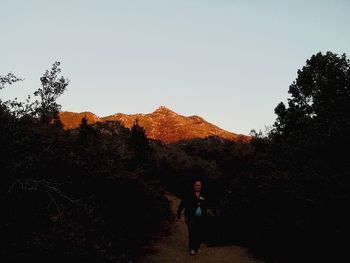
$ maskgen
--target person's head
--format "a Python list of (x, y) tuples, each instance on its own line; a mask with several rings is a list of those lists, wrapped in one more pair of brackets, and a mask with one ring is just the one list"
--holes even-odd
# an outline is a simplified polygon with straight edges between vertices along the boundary
[(195, 192), (200, 192), (202, 188), (202, 181), (199, 179), (195, 179), (197, 180), (194, 180), (193, 188)]

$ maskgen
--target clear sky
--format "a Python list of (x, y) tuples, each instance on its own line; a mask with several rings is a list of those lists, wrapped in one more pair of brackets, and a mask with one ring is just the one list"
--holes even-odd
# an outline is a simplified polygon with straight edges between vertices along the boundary
[(90, 111), (100, 116), (110, 115), (118, 112), (129, 113), (148, 113), (163, 105), (183, 115), (199, 115), (210, 122), (232, 132), (248, 134), (252, 128), (264, 130), (265, 125), (272, 125), (275, 119), (274, 109), (279, 102), (287, 99), (289, 85), (295, 80), (297, 71), (313, 53), (330, 51), (350, 56), (350, 0), (293, 1), (179, 0), (110, 1), (66, 0), (54, 1), (0, 0), (0, 75), (12, 72), (26, 80), (0, 92), (1, 99), (18, 97), (23, 98), (40, 86), (39, 78), (56, 60), (60, 61), (63, 75), (71, 80), (66, 92), (59, 100), (63, 111)]

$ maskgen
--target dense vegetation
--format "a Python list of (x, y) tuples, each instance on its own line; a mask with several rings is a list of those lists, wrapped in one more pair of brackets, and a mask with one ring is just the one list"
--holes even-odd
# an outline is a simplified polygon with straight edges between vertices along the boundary
[[(250, 143), (226, 141), (218, 137), (182, 141), (168, 145), (147, 139), (143, 129), (136, 123), (130, 130), (115, 122), (98, 123), (90, 126), (85, 118), (78, 129), (65, 131), (56, 117), (60, 107), (54, 102), (68, 84), (65, 78), (58, 79), (59, 65), (55, 63), (52, 70), (45, 73), (42, 79), (42, 89), (35, 94), (41, 98), (35, 102), (20, 103), (16, 101), (1, 102), (0, 119), (0, 130), (1, 200), (3, 215), (0, 220), (1, 236), (0, 257), (10, 262), (20, 262), (40, 256), (38, 262), (71, 260), (93, 262), (124, 261), (134, 258), (142, 245), (147, 241), (149, 234), (160, 230), (159, 225), (169, 217), (169, 207), (163, 196), (163, 187), (180, 196), (189, 189), (192, 178), (201, 177), (216, 216), (209, 221), (208, 242), (214, 244), (241, 244), (249, 247), (268, 262), (339, 262), (346, 254), (346, 246), (349, 241), (349, 216), (346, 209), (349, 205), (350, 181), (349, 158), (345, 151), (349, 149), (350, 115), (350, 61), (345, 57), (328, 52), (313, 55), (298, 73), (297, 79), (289, 87), (290, 98), (287, 105), (280, 103), (275, 110), (277, 118), (271, 130), (265, 134), (252, 131), (253, 138)], [(0, 88), (19, 80), (13, 74), (1, 77)]]
[[(55, 63), (50, 71), (46, 72), (41, 79), (42, 86), (36, 93), (38, 101), (22, 103), (17, 101), (1, 102), (0, 117), (0, 152), (1, 182), (0, 253), (0, 262), (24, 262), (31, 260), (39, 262), (128, 262), (135, 257), (152, 233), (160, 230), (161, 223), (169, 217), (169, 207), (155, 174), (155, 162), (151, 159), (150, 143), (146, 137), (143, 129), (137, 124), (130, 130), (115, 122), (101, 123), (95, 126), (88, 126), (85, 118), (77, 130), (65, 131), (56, 116), (60, 107), (56, 102), (57, 97), (62, 94), (68, 83), (67, 79), (57, 77), (60, 72), (59, 63)], [(1, 78), (1, 87), (19, 80), (10, 74)]]
[[(197, 171), (207, 180), (207, 189), (220, 216), (215, 223), (220, 230), (216, 240), (222, 243), (233, 242), (246, 245), (271, 262), (334, 262), (346, 257), (346, 246), (349, 242), (349, 226), (350, 218), (346, 208), (350, 203), (350, 160), (346, 153), (350, 146), (350, 63), (345, 55), (340, 56), (329, 52), (325, 54), (319, 53), (312, 56), (298, 73), (296, 81), (291, 84), (289, 90), (290, 96), (287, 106), (281, 102), (274, 110), (278, 117), (271, 130), (266, 135), (252, 131), (254, 139), (248, 144), (223, 141), (218, 138), (210, 138), (206, 140), (194, 140), (190, 142), (180, 142), (173, 146), (176, 151), (163, 166), (171, 187), (176, 187), (175, 191), (180, 191), (186, 174)], [(186, 153), (186, 157), (175, 157), (179, 150)]]

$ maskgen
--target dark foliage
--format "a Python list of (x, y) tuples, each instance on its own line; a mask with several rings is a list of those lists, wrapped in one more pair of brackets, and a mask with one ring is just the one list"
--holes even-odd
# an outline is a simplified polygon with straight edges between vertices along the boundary
[[(148, 240), (149, 234), (160, 230), (159, 225), (170, 215), (162, 186), (180, 197), (189, 189), (194, 178), (201, 178), (214, 215), (208, 219), (207, 243), (212, 245), (229, 244), (245, 245), (268, 262), (346, 262), (347, 251), (345, 246), (349, 243), (349, 216), (346, 209), (349, 205), (350, 179), (349, 158), (346, 153), (349, 148), (350, 118), (350, 63), (345, 55), (340, 56), (330, 53), (313, 55), (299, 72), (296, 81), (290, 84), (288, 105), (281, 103), (275, 108), (277, 119), (272, 129), (266, 136), (255, 132), (255, 136), (249, 143), (227, 141), (217, 137), (177, 142), (169, 145), (147, 139), (144, 129), (137, 123), (129, 130), (117, 122), (106, 122), (89, 125), (84, 118), (78, 130), (64, 131), (56, 117), (59, 107), (55, 104), (23, 104), (13, 101), (0, 103), (0, 130), (1, 204), (4, 212), (0, 220), (1, 236), (0, 258), (8, 262), (21, 262), (34, 258), (39, 262), (117, 262), (125, 262), (135, 257), (140, 248)], [(10, 74), (1, 78), (1, 89), (19, 79)], [(54, 87), (59, 78), (47, 78), (46, 87)], [(53, 103), (62, 90), (57, 90), (57, 94), (52, 96)], [(69, 83), (64, 79), (58, 85)]]
[(213, 201), (213, 206), (217, 216), (211, 223), (217, 232), (214, 243), (236, 243), (248, 246), (258, 255), (262, 256), (269, 262), (323, 262), (342, 261), (347, 255), (346, 245), (349, 241), (349, 214), (345, 208), (349, 206), (350, 180), (349, 158), (346, 153), (349, 148), (350, 120), (350, 64), (345, 55), (340, 56), (329, 52), (325, 54), (318, 53), (310, 58), (303, 69), (298, 71), (298, 77), (289, 90), (291, 97), (288, 101), (288, 107), (281, 102), (276, 108), (277, 118), (273, 128), (266, 136), (256, 132), (256, 136), (249, 144), (228, 142), (215, 137), (176, 143), (171, 146), (161, 163), (160, 168), (165, 176), (164, 180), (176, 194), (180, 194), (185, 184), (190, 182), (189, 175), (199, 174), (206, 179), (206, 188)]
[[(169, 217), (169, 208), (162, 189), (152, 170), (155, 166), (151, 158), (141, 158), (137, 148), (141, 146), (143, 157), (149, 142), (145, 135), (136, 131), (142, 130), (135, 124), (132, 131), (115, 122), (98, 123), (94, 126), (88, 125), (84, 118), (78, 129), (70, 131), (63, 130), (57, 117), (60, 106), (56, 103), (56, 98), (62, 94), (68, 82), (64, 77), (58, 78), (59, 63), (54, 63), (52, 70), (46, 72), (41, 79), (42, 87), (36, 93), (42, 100), (33, 103), (5, 102), (0, 104), (0, 153), (1, 181), (0, 188), (2, 213), (0, 219), (0, 262), (128, 262), (136, 257), (151, 234), (161, 230), (162, 222)], [(1, 77), (1, 88), (19, 79), (11, 75)], [(25, 114), (19, 113), (18, 108), (27, 110)], [(11, 107), (16, 104), (21, 107)]]

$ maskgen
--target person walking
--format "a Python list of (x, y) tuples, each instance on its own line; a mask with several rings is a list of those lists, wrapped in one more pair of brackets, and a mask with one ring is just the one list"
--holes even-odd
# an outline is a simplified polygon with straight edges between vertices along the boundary
[(188, 230), (188, 246), (190, 255), (194, 255), (198, 252), (200, 252), (200, 245), (203, 240), (204, 227), (205, 219), (207, 215), (208, 210), (207, 205), (207, 201), (202, 192), (202, 181), (198, 179), (194, 181), (192, 191), (187, 195), (183, 197), (177, 210), (177, 218), (181, 219), (182, 210), (184, 209), (185, 218), (185, 222), (187, 226)]

